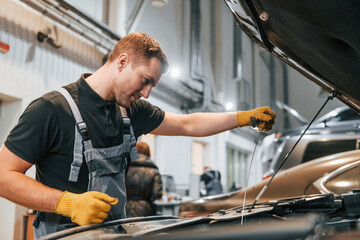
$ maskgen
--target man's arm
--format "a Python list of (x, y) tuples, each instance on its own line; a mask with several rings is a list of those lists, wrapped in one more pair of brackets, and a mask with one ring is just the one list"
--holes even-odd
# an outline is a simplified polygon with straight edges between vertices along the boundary
[(62, 193), (62, 191), (50, 188), (31, 178), (25, 175), (25, 173), (32, 165), (19, 157), (13, 153), (4, 145), (0, 151), (0, 196), (5, 198), (15, 203), (32, 209), (50, 212), (54, 211), (57, 203)]
[(236, 113), (203, 113), (181, 114), (177, 114), (173, 113), (165, 112), (164, 120), (162, 122), (158, 127), (151, 132), (152, 134), (161, 135), (178, 136), (176, 135), (187, 136), (202, 137), (211, 135), (232, 129), (238, 126), (236, 119)]
[(0, 196), (5, 198), (17, 204), (36, 210), (56, 213), (71, 217), (72, 221), (81, 225), (85, 225), (93, 223), (101, 223), (107, 218), (111, 205), (118, 204), (118, 199), (110, 197), (106, 194), (94, 191), (88, 192), (81, 194), (76, 194), (65, 191), (65, 192), (48, 187), (33, 179), (24, 174), (32, 165), (19, 157), (13, 153), (4, 145), (0, 151)]
[(158, 135), (168, 135), (173, 136), (175, 135), (201, 137), (208, 136), (229, 130), (239, 127), (256, 125), (261, 131), (269, 131), (274, 123), (275, 115), (269, 107), (263, 107), (252, 110), (227, 113), (203, 113), (181, 114), (177, 114), (165, 112), (164, 119), (160, 125), (150, 133)]

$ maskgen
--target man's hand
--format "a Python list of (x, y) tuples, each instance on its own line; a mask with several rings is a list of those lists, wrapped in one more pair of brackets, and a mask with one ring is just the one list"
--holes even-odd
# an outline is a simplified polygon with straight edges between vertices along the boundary
[(247, 111), (239, 111), (237, 114), (237, 122), (239, 127), (246, 126), (258, 127), (258, 130), (263, 131), (268, 131), (272, 129), (272, 125), (274, 124), (274, 119), (277, 117), (269, 107), (265, 106), (266, 107), (261, 107), (253, 110)]
[(104, 221), (107, 217), (112, 205), (118, 204), (118, 198), (113, 198), (106, 194), (94, 191), (88, 192), (81, 194), (76, 194), (69, 192), (65, 191), (61, 196), (56, 206), (55, 211), (57, 214), (61, 214), (70, 217), (72, 221), (80, 225), (87, 225), (93, 223), (100, 223)]

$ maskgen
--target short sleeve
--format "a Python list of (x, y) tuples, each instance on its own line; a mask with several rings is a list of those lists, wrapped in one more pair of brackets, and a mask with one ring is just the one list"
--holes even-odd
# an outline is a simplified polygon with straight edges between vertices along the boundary
[(134, 131), (136, 138), (137, 138), (143, 134), (146, 134), (150, 132), (156, 128), (160, 125), (164, 118), (165, 113), (159, 108), (155, 106), (144, 100), (138, 100), (131, 104), (131, 105), (129, 109), (128, 108), (129, 117), (131, 121)]
[(4, 144), (9, 150), (27, 162), (34, 164), (39, 162), (43, 156), (45, 156), (50, 147), (54, 144), (58, 127), (56, 115), (54, 107), (51, 103), (43, 98), (38, 98), (29, 104), (29, 105), (20, 117), (18, 123), (11, 131)]

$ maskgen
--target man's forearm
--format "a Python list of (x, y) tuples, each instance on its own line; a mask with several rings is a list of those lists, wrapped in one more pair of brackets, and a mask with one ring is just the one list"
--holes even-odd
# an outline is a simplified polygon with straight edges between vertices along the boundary
[(262, 131), (267, 131), (271, 130), (276, 116), (269, 107), (262, 107), (247, 111), (243, 111), (224, 113), (203, 113), (181, 114), (177, 114), (165, 112), (164, 118), (161, 124), (150, 133), (158, 135), (187, 136), (200, 137), (209, 136), (239, 127), (250, 126), (256, 126)]
[(236, 113), (202, 113), (182, 114), (178, 114), (170, 113), (166, 112), (164, 119), (160, 126), (150, 133), (158, 135), (185, 136), (202, 137), (211, 135), (235, 128), (237, 128)]
[(1, 172), (2, 176), (0, 178), (0, 196), (1, 196), (15, 203), (31, 209), (52, 212), (54, 211), (58, 200), (62, 193), (62, 191), (55, 189), (50, 188), (31, 178), (19, 172), (14, 171), (10, 171), (5, 173)]
[(238, 127), (236, 120), (236, 115), (235, 111), (230, 113), (197, 113), (189, 114), (188, 117), (190, 118), (189, 123), (188, 136), (208, 136), (223, 132)]

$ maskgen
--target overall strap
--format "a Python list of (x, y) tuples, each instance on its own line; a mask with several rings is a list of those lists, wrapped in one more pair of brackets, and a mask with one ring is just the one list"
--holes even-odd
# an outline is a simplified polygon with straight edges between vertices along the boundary
[(83, 141), (89, 140), (86, 123), (83, 120), (79, 110), (75, 102), (68, 91), (64, 88), (60, 88), (58, 91), (62, 94), (67, 101), (76, 122), (75, 129), (74, 151), (73, 152), (73, 161), (71, 165), (70, 173), (69, 178), (68, 180), (72, 182), (77, 182), (81, 166), (83, 162)]
[(125, 144), (125, 141), (129, 141), (130, 147), (130, 158), (128, 161), (127, 166), (129, 167), (131, 160), (135, 160), (138, 159), (138, 153), (136, 149), (136, 140), (135, 136), (131, 123), (130, 118), (128, 117), (126, 109), (120, 106), (119, 106), (123, 120), (124, 124), (124, 132), (123, 141)]

